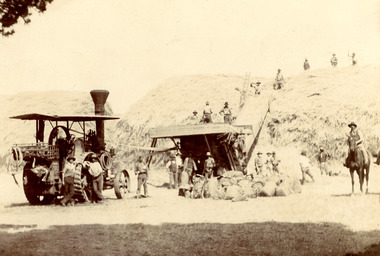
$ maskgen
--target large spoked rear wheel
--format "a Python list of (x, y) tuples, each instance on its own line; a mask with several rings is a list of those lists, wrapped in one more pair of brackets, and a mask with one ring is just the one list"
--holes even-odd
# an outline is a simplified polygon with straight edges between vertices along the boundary
[(114, 187), (115, 193), (118, 199), (122, 199), (125, 198), (130, 191), (130, 178), (127, 171), (125, 170), (124, 170), (117, 173), (114, 180)]
[(37, 186), (42, 185), (38, 183), (38, 178), (31, 172), (30, 167), (27, 163), (24, 168), (23, 175), (23, 182), (24, 192), (26, 197), (30, 204), (35, 205), (44, 205), (51, 204), (55, 197), (56, 196), (50, 195), (41, 195), (40, 193), (41, 189)]

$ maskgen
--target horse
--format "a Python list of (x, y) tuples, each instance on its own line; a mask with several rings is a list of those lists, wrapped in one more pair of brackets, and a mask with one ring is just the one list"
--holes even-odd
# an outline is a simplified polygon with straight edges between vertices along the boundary
[[(348, 138), (349, 152), (348, 157), (346, 162), (349, 169), (352, 183), (352, 191), (351, 195), (355, 194), (354, 193), (354, 171), (356, 171), (359, 177), (360, 189), (360, 190), (363, 194), (363, 189), (364, 177), (365, 175), (366, 181), (366, 193), (368, 193), (368, 184), (370, 165), (370, 155), (368, 151), (363, 152), (363, 151), (359, 149), (354, 138), (350, 136)], [(368, 161), (369, 162), (365, 163), (365, 159), (363, 153), (366, 153), (368, 157)]]

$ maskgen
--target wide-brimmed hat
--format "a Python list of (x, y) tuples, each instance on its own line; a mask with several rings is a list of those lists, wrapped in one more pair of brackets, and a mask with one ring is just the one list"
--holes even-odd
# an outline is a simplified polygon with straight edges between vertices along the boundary
[(212, 153), (208, 152), (207, 151), (206, 156), (211, 156), (211, 154)]
[(273, 153), (272, 152), (268, 152), (265, 154), (269, 155)]
[(198, 113), (195, 109), (193, 112), (194, 113)]
[(274, 155), (277, 153), (274, 151), (271, 153)]
[(352, 121), (349, 125), (348, 123), (348, 127), (354, 126), (357, 127), (357, 124), (353, 122)]
[(226, 105), (228, 105), (228, 102), (223, 103)]
[(260, 151), (256, 153), (258, 154), (256, 155), (262, 154), (264, 154)]
[(281, 71), (281, 69), (278, 69), (278, 71)]
[(306, 150), (302, 150), (301, 155), (307, 156), (306, 155)]
[(261, 82), (259, 81), (257, 82), (255, 83), (257, 84), (261, 84)]
[(321, 146), (320, 151), (324, 151), (324, 150)]
[(76, 158), (72, 156), (68, 156), (67, 159), (68, 162), (70, 159), (73, 159), (75, 162)]

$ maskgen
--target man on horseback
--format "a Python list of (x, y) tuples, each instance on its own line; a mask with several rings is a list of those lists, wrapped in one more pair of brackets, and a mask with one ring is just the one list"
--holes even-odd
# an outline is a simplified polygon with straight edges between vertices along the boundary
[[(351, 128), (351, 129), (348, 135), (347, 136), (353, 139), (356, 143), (357, 148), (362, 152), (364, 159), (364, 163), (368, 163), (368, 156), (365, 148), (364, 147), (364, 137), (362, 133), (357, 127), (357, 125), (353, 122), (352, 122), (347, 126)], [(348, 156), (345, 164), (343, 165), (347, 167), (348, 167), (348, 161), (350, 154), (350, 147), (348, 151)]]

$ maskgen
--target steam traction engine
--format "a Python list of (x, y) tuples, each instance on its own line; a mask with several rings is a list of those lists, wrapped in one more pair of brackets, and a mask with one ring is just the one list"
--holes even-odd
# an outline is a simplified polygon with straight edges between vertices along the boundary
[[(36, 143), (26, 144), (16, 144), (12, 146), (10, 157), (8, 163), (8, 171), (14, 174), (23, 169), (23, 183), (25, 195), (28, 201), (33, 205), (44, 204), (49, 204), (53, 202), (55, 198), (63, 196), (64, 192), (63, 174), (62, 172), (68, 156), (74, 157), (77, 163), (82, 163), (89, 160), (91, 155), (95, 153), (102, 167), (104, 176), (104, 189), (114, 188), (117, 198), (121, 199), (129, 192), (130, 186), (130, 177), (127, 170), (116, 170), (112, 160), (115, 154), (114, 149), (106, 150), (104, 139), (104, 121), (118, 119), (120, 118), (105, 115), (105, 103), (108, 96), (109, 92), (104, 90), (92, 90), (91, 95), (95, 105), (95, 115), (75, 115), (65, 116), (37, 114), (27, 114), (9, 117), (13, 119), (28, 120), (35, 120), (36, 124)], [(75, 188), (75, 198), (79, 201), (86, 201), (91, 195), (91, 188), (90, 175), (85, 167), (80, 167), (75, 170), (74, 184)], [(46, 130), (44, 125), (50, 125), (52, 129), (49, 134), (47, 144), (44, 140)], [(86, 133), (86, 127), (96, 127), (96, 132), (91, 129)]]

